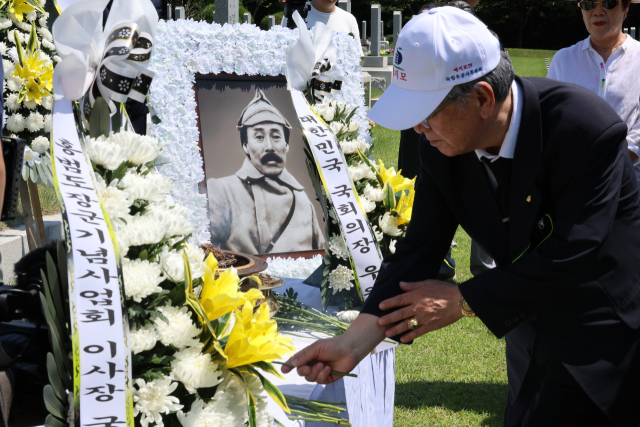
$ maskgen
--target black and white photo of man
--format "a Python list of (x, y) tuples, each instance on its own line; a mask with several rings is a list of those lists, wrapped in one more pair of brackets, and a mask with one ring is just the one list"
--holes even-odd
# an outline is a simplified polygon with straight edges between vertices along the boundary
[(212, 243), (222, 249), (246, 253), (277, 253), (323, 248), (324, 238), (312, 204), (305, 192), (304, 188), (286, 168), (287, 155), (290, 148), (289, 143), (292, 127), (285, 117), (267, 98), (262, 90), (257, 88), (253, 99), (241, 113), (237, 126), (241, 146), (246, 156), (240, 168), (235, 174), (220, 178), (211, 178), (207, 180)]

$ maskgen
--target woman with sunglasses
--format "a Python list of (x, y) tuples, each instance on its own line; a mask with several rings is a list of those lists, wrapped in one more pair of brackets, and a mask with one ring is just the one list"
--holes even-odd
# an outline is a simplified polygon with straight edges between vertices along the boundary
[(640, 0), (583, 0), (576, 2), (581, 11), (586, 28), (590, 36), (571, 47), (560, 50), (554, 57), (549, 68), (547, 77), (560, 81), (578, 84), (596, 93), (612, 106), (628, 127), (627, 139), (629, 154), (635, 166), (636, 177), (640, 182), (640, 80), (638, 76), (640, 69), (640, 43), (622, 32), (622, 25), (627, 16), (631, 3), (640, 3)]

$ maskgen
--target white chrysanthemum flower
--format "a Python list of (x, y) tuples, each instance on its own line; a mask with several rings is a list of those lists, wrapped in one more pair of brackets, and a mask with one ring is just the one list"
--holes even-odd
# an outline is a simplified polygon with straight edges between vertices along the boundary
[[(42, 27), (47, 27), (47, 17), (42, 16), (38, 21), (39, 25)], [(43, 41), (46, 40), (45, 38)]]
[(361, 180), (364, 179), (366, 171), (358, 164), (356, 165), (349, 165), (348, 168), (350, 174), (353, 181), (356, 182)]
[(165, 223), (152, 215), (138, 215), (126, 218), (126, 224), (122, 226), (116, 227), (116, 237), (118, 241), (122, 240), (123, 244), (128, 247), (133, 246), (138, 246), (158, 243), (164, 238), (165, 230)]
[[(12, 23), (11, 19), (7, 18), (0, 18), (0, 30), (4, 30), (10, 28), (12, 24)], [(6, 45), (5, 45), (5, 49), (0, 51), (2, 51), (2, 55), (5, 55), (6, 53)], [(3, 44), (4, 46), (4, 43), (2, 43)]]
[(158, 334), (153, 324), (148, 324), (143, 327), (138, 329), (132, 328), (129, 335), (129, 342), (132, 353), (135, 354), (145, 351), (150, 350), (154, 348), (159, 338)]
[[(35, 110), (37, 108), (38, 104), (36, 100), (34, 99), (28, 100), (24, 99), (26, 100), (23, 100), (23, 105), (27, 108), (31, 110)], [(44, 125), (44, 119), (43, 117), (42, 126)]]
[(383, 233), (393, 237), (397, 237), (401, 235), (402, 231), (397, 227), (397, 218), (387, 211), (382, 217), (379, 217), (379, 224), (381, 229)]
[(378, 187), (374, 187), (367, 183), (363, 191), (365, 196), (372, 201), (376, 202), (380, 202), (384, 200), (384, 190)]
[(336, 136), (340, 134), (345, 129), (342, 123), (338, 122), (331, 122), (329, 125), (329, 126), (331, 130)]
[(197, 399), (193, 403), (189, 412), (185, 413), (181, 411), (177, 413), (178, 420), (183, 427), (217, 427), (221, 426), (230, 427), (245, 427), (242, 418), (235, 418), (233, 412), (229, 409), (238, 405), (232, 398), (232, 394), (218, 386), (214, 397), (210, 403), (205, 403), (203, 400)]
[(376, 240), (379, 242), (383, 240), (384, 238), (384, 232), (383, 234), (380, 230), (379, 232), (378, 226), (374, 225), (372, 227), (373, 232), (374, 232)]
[(359, 150), (364, 153), (365, 152), (369, 149), (369, 145), (365, 140), (361, 139), (356, 139), (356, 140), (358, 147)]
[(12, 132), (17, 133), (22, 132), (25, 128), (25, 120), (23, 116), (19, 113), (15, 113), (7, 118), (6, 129)]
[(365, 212), (365, 213), (369, 213), (375, 210), (376, 206), (376, 203), (370, 200), (365, 196), (360, 196), (360, 201)]
[(51, 110), (52, 108), (53, 103), (53, 99), (50, 95), (49, 97), (43, 97), (41, 100), (42, 106), (48, 110)]
[[(176, 282), (181, 282), (185, 280), (184, 275), (184, 261), (182, 251), (169, 251), (165, 249), (160, 255), (160, 263), (166, 275), (172, 280)], [(188, 243), (183, 246), (189, 260), (192, 278), (194, 279), (202, 277), (205, 271), (203, 266), (204, 252), (201, 248)]]
[(173, 307), (170, 303), (165, 306), (156, 309), (169, 321), (167, 322), (158, 316), (154, 321), (159, 337), (160, 341), (166, 346), (172, 345), (180, 349), (192, 346), (197, 346), (199, 343), (198, 337), (202, 331), (193, 324), (191, 316), (186, 306), (180, 307)]
[(354, 132), (359, 130), (360, 126), (359, 122), (355, 121), (356, 120), (351, 120), (348, 126), (348, 132)]
[(43, 27), (41, 27), (37, 29), (38, 34), (40, 35), (50, 42), (53, 42), (53, 39), (52, 35), (47, 28)]
[(42, 46), (46, 48), (46, 49), (53, 50), (55, 49), (55, 45), (47, 40), (48, 39), (42, 39)]
[(341, 235), (333, 234), (327, 243), (327, 246), (330, 253), (337, 257), (345, 260), (349, 260), (349, 252), (347, 248), (343, 238)]
[(17, 93), (13, 93), (9, 95), (8, 94), (6, 101), (5, 100), (5, 105), (9, 111), (15, 111), (19, 109), (20, 108), (20, 104), (18, 102), (18, 95)]
[(339, 142), (340, 145), (345, 155), (346, 154), (352, 154), (357, 153), (358, 148), (358, 144), (356, 140), (354, 140), (348, 141), (344, 140)]
[(20, 77), (16, 76), (12, 76), (7, 79), (7, 86), (10, 90), (14, 92), (18, 92), (21, 88), (24, 83), (24, 82)]
[(195, 227), (190, 222), (185, 220), (188, 214), (188, 210), (181, 204), (170, 206), (164, 201), (151, 204), (149, 207), (149, 212), (157, 216), (163, 220), (167, 227), (165, 233), (165, 237), (181, 236), (190, 234), (195, 231)]
[(36, 152), (32, 150), (28, 147), (25, 147), (24, 155), (23, 164), (23, 165), (28, 163), (29, 167), (33, 167), (35, 163), (36, 164), (39, 164), (41, 162), (39, 153)]
[(396, 251), (396, 242), (398, 242), (394, 239), (392, 239), (389, 246), (390, 251), (393, 255)]
[(343, 311), (336, 313), (336, 317), (342, 322), (350, 324), (355, 320), (360, 313), (359, 311), (355, 310), (345, 310), (347, 311)]
[[(256, 376), (248, 374), (242, 374), (245, 380), (249, 389), (256, 401), (256, 423), (257, 427), (272, 427), (274, 424), (274, 418), (268, 409), (267, 398), (260, 380)], [(245, 422), (245, 424), (248, 420), (248, 416)]]
[(130, 208), (135, 200), (131, 197), (129, 193), (118, 188), (118, 180), (112, 181), (108, 187), (106, 183), (98, 174), (96, 177), (97, 190), (104, 204), (110, 219), (118, 231), (121, 227), (116, 226), (124, 225), (131, 217), (130, 214)]
[(341, 100), (336, 103), (336, 107), (338, 111), (344, 112), (345, 111), (347, 107), (347, 103), (346, 102)]
[(160, 174), (154, 170), (152, 170), (147, 175), (143, 176), (131, 171), (127, 172), (121, 181), (121, 182), (134, 198), (138, 200), (157, 201), (163, 200), (165, 196), (173, 187), (172, 180), (168, 177)]
[(190, 394), (196, 393), (196, 389), (212, 387), (218, 385), (222, 381), (221, 377), (221, 372), (218, 368), (218, 365), (212, 362), (211, 355), (207, 354), (202, 354), (202, 345), (184, 349), (174, 354), (175, 360), (171, 362), (172, 372), (176, 380), (181, 382)]
[[(39, 59), (46, 62), (50, 62), (51, 60), (50, 56), (43, 51), (39, 51), (39, 56), (38, 54)], [(45, 38), (44, 40), (46, 40)]]
[[(38, 0), (38, 1), (40, 5), (43, 9), (46, 4), (46, 0)], [(47, 18), (49, 15), (47, 12), (46, 14)]]
[[(12, 75), (15, 70), (15, 63), (12, 61), (7, 59), (3, 59), (3, 64), (4, 72), (5, 76), (9, 76)], [(6, 44), (5, 47), (6, 49)]]
[(44, 116), (36, 111), (32, 111), (29, 115), (26, 120), (26, 126), (29, 131), (33, 132), (37, 132), (42, 129), (43, 129), (44, 125)]
[(145, 298), (153, 294), (162, 292), (162, 288), (158, 285), (165, 279), (162, 275), (162, 269), (158, 263), (138, 259), (131, 261), (124, 261), (122, 265), (125, 291), (126, 295), (136, 302), (140, 303)]
[(335, 115), (335, 108), (329, 105), (325, 104), (321, 110), (321, 113), (319, 113), (323, 119), (327, 122), (329, 122), (333, 120)]
[(364, 178), (370, 180), (377, 181), (377, 177), (375, 172), (373, 171), (371, 167), (363, 163), (360, 163), (360, 166), (364, 175)]
[(131, 149), (131, 154), (128, 160), (135, 165), (141, 165), (155, 160), (163, 151), (156, 138), (144, 135), (139, 135), (134, 132), (128, 131), (123, 131), (109, 136), (109, 139), (112, 143), (117, 144), (125, 148)]
[(338, 267), (329, 273), (329, 287), (333, 290), (333, 294), (343, 290), (349, 290), (353, 285), (352, 280), (355, 280), (352, 270), (340, 264)]
[(62, 61), (62, 58), (57, 55), (56, 55), (53, 57), (53, 61), (56, 63), (60, 63), (58, 62)]
[(17, 34), (18, 38), (21, 43), (25, 43), (26, 41), (25, 39), (26, 35), (20, 31), (13, 29), (15, 30), (12, 30), (7, 33), (7, 37), (11, 43), (15, 45), (15, 37), (14, 33)]
[(131, 150), (112, 143), (102, 135), (98, 138), (85, 138), (84, 149), (94, 163), (103, 167), (108, 170), (115, 170), (123, 163), (127, 161), (131, 153)]
[(36, 10), (32, 10), (32, 11), (26, 14), (25, 16), (28, 21), (31, 22), (37, 19), (37, 14)]
[(49, 151), (50, 145), (49, 139), (43, 136), (38, 136), (40, 137), (35, 138), (32, 143), (31, 146), (32, 149), (40, 154), (44, 154), (44, 153)]
[(134, 416), (141, 414), (140, 423), (143, 427), (147, 427), (151, 423), (155, 423), (155, 427), (164, 427), (162, 414), (169, 414), (184, 408), (179, 403), (179, 398), (170, 395), (178, 387), (178, 383), (173, 381), (171, 376), (165, 376), (161, 379), (156, 379), (147, 383), (142, 379), (136, 379), (133, 396), (134, 406)]
[(44, 118), (44, 131), (48, 133), (50, 133), (52, 130), (52, 116), (51, 114), (47, 114)]

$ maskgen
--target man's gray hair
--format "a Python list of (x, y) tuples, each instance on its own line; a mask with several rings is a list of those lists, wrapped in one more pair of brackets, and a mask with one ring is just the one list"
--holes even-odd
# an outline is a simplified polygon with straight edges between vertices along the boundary
[(473, 92), (479, 89), (478, 83), (483, 82), (487, 82), (492, 87), (495, 96), (496, 102), (503, 102), (509, 94), (514, 78), (514, 72), (512, 63), (507, 53), (501, 51), (501, 57), (498, 65), (494, 70), (474, 81), (457, 85), (453, 87), (448, 97), (460, 104), (464, 105), (468, 96)]

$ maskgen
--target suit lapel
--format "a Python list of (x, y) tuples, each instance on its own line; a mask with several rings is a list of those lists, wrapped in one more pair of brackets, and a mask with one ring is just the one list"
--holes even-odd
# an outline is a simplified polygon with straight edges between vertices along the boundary
[(543, 170), (541, 122), (539, 99), (535, 89), (528, 81), (515, 77), (522, 88), (523, 104), (522, 117), (515, 150), (512, 172), (509, 207), (509, 236), (511, 260), (514, 261), (522, 255), (528, 248), (531, 234), (542, 199), (542, 196), (534, 180)]
[(473, 225), (479, 236), (491, 236), (486, 239), (478, 239), (482, 246), (491, 256), (499, 262), (503, 263), (510, 259), (508, 243), (509, 241), (507, 225), (502, 222), (502, 214), (490, 182), (484, 168), (474, 151), (457, 157), (454, 175), (458, 191), (471, 219)]

